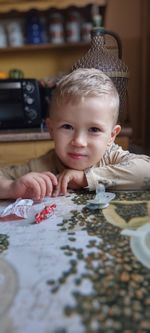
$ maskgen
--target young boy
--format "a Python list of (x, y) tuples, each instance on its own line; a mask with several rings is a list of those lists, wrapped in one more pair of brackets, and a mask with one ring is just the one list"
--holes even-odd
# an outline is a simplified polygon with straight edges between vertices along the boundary
[(42, 157), (31, 160), (24, 165), (15, 166), (3, 168), (0, 172), (0, 199), (10, 198), (15, 199), (19, 197), (40, 200), (45, 196), (56, 196), (60, 194), (66, 194), (68, 188), (73, 189), (80, 189), (88, 186), (90, 190), (94, 190), (99, 181), (108, 188), (112, 188), (113, 190), (150, 189), (150, 157), (142, 155), (137, 155), (129, 153), (114, 143), (116, 137), (122, 128), (117, 124), (119, 105), (119, 97), (116, 89), (110, 78), (100, 71), (95, 69), (78, 69), (60, 79), (54, 92), (51, 103), (49, 119), (47, 121), (48, 128), (55, 144), (55, 148)]

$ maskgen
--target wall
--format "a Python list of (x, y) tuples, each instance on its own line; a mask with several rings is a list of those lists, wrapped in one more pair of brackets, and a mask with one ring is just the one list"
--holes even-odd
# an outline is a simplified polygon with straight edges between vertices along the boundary
[(112, 30), (116, 32), (120, 35), (122, 41), (123, 51), (123, 59), (129, 68), (130, 76), (128, 85), (129, 103), (128, 109), (129, 113), (129, 117), (133, 128), (133, 141), (137, 144), (143, 144), (143, 129), (141, 125), (141, 111), (142, 95), (141, 97), (142, 85), (141, 79), (142, 75), (142, 30), (143, 8), (144, 0), (108, 0), (108, 6), (106, 18), (106, 28)]

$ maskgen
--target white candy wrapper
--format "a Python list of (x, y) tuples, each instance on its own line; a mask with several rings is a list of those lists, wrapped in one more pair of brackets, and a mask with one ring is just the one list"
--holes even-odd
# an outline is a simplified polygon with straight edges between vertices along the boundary
[(12, 203), (3, 209), (0, 213), (0, 217), (5, 217), (11, 215), (15, 215), (22, 218), (26, 218), (34, 216), (37, 213), (45, 207), (45, 203), (44, 202), (42, 203), (34, 204), (34, 201), (30, 199), (23, 199), (19, 198), (13, 203)]

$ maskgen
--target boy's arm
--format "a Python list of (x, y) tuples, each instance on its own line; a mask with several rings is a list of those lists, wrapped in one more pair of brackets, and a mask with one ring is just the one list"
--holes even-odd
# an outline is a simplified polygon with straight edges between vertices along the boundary
[(98, 181), (102, 183), (107, 187), (116, 190), (131, 190), (150, 189), (150, 157), (144, 155), (140, 155), (132, 154), (127, 151), (124, 151), (119, 147), (115, 150), (110, 151), (110, 155), (105, 157), (102, 165), (98, 167), (93, 167), (87, 170), (86, 171), (86, 176), (89, 188), (90, 190), (95, 190)]
[(26, 170), (22, 170), (22, 167), (20, 165), (16, 165), (14, 166), (10, 166), (4, 167), (1, 169), (0, 170), (0, 199), (8, 199), (12, 198), (11, 187), (11, 186), (13, 182), (17, 177), (17, 173), (19, 173), (20, 175), (21, 170), (23, 175)]
[(13, 181), (14, 180), (8, 179), (6, 178), (1, 175), (0, 176), (0, 199), (6, 199), (11, 198), (10, 188)]
[(58, 175), (58, 183), (57, 187), (53, 190), (53, 196), (57, 196), (61, 193), (66, 194), (67, 188), (74, 189), (78, 189), (83, 188), (88, 186), (90, 190), (95, 190), (98, 183), (100, 182), (104, 184), (107, 188), (111, 188), (115, 190), (138, 190), (143, 188), (146, 189), (150, 189), (150, 157), (142, 155), (138, 155), (132, 154), (127, 151), (123, 151), (122, 148), (114, 144), (110, 150), (111, 151), (107, 151), (103, 159), (99, 162), (99, 166), (94, 167), (94, 166), (86, 170), (82, 171), (67, 169)]
[(14, 193), (12, 193), (13, 189), (12, 191), (13, 186), (12, 185), (15, 180), (25, 174), (30, 172), (30, 169), (28, 163), (21, 165), (13, 165), (4, 167), (0, 169), (0, 199), (13, 199), (14, 197)]
[(54, 187), (57, 186), (57, 179), (55, 175), (50, 172), (36, 173), (38, 172), (30, 172), (14, 180), (7, 179), (1, 176), (0, 179), (0, 199), (16, 199), (21, 197), (22, 198), (28, 198), (36, 200), (41, 200), (46, 196), (51, 196)]
[(10, 179), (14, 180), (30, 172), (42, 172), (49, 171), (55, 174), (57, 173), (55, 169), (55, 159), (54, 150), (52, 149), (45, 154), (36, 158), (31, 159), (25, 163), (22, 164), (12, 165), (0, 168), (0, 176), (7, 178), (5, 179)]
[[(0, 199), (15, 198), (20, 196), (27, 197), (31, 197), (33, 192), (34, 191), (25, 191), (25, 189), (21, 192), (24, 186), (24, 178), (27, 174), (29, 176), (25, 179), (26, 187), (35, 188), (40, 185), (41, 191), (37, 191), (40, 193), (45, 193), (47, 196), (52, 190), (52, 186), (56, 186), (57, 180), (53, 173), (44, 170), (49, 170), (52, 165), (52, 161), (51, 154), (46, 154), (38, 158), (33, 159), (24, 164), (20, 165), (14, 165), (6, 167), (0, 169)], [(46, 191), (45, 188), (45, 184), (43, 187), (43, 180), (46, 185)], [(22, 183), (20, 185), (20, 178)], [(53, 184), (51, 187), (51, 183)], [(31, 178), (32, 175), (32, 180)]]

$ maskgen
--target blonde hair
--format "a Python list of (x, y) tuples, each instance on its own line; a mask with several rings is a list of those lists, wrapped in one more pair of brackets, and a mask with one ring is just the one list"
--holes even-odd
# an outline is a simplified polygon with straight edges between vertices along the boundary
[(115, 123), (118, 119), (119, 107), (119, 96), (117, 90), (112, 81), (108, 76), (101, 71), (97, 69), (93, 68), (87, 69), (89, 68), (79, 68), (64, 76), (57, 82), (56, 87), (52, 95), (51, 105), (51, 109), (54, 110), (56, 106), (60, 106), (65, 103), (65, 104), (78, 102), (82, 99), (88, 97), (104, 97), (109, 104), (107, 105), (111, 106), (114, 111), (114, 117)]

